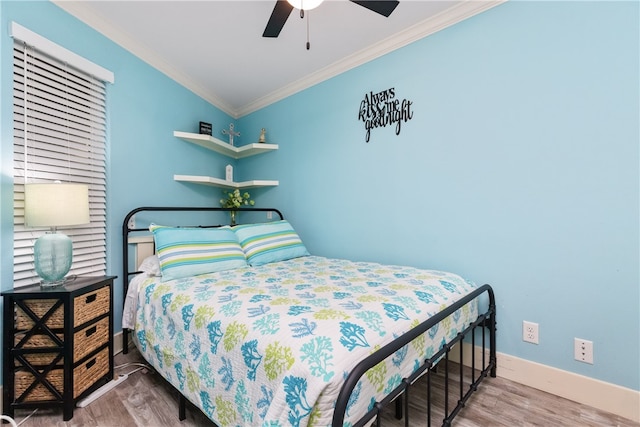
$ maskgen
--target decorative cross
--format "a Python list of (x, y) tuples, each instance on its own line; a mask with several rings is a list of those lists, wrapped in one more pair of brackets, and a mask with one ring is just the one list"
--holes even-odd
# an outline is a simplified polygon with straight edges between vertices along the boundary
[(222, 134), (230, 136), (229, 137), (229, 144), (233, 146), (234, 144), (234, 136), (240, 136), (240, 132), (235, 132), (234, 129), (234, 124), (230, 122), (229, 129), (224, 129), (222, 130)]

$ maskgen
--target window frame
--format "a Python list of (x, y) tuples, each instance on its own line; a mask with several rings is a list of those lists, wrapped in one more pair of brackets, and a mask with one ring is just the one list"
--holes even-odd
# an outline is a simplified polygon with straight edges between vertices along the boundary
[(61, 47), (15, 23), (11, 23), (11, 32), (14, 39), (13, 60), (13, 141), (14, 245), (14, 288), (39, 282), (33, 263), (33, 244), (49, 229), (40, 227), (24, 227), (24, 184), (59, 181), (71, 183), (82, 183), (89, 185), (90, 224), (60, 229), (72, 239), (74, 259), (69, 275), (105, 275), (106, 269), (107, 157), (107, 83), (113, 83), (113, 73)]

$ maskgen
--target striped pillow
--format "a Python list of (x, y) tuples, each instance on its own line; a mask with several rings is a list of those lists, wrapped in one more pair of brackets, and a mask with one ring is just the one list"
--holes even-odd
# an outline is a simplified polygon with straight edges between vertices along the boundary
[(229, 228), (173, 228), (151, 224), (150, 229), (153, 233), (163, 281), (238, 268), (247, 266), (246, 258), (235, 233)]
[(310, 255), (300, 238), (289, 223), (285, 220), (267, 223), (240, 225), (233, 228), (239, 240), (248, 262), (251, 266), (255, 266)]

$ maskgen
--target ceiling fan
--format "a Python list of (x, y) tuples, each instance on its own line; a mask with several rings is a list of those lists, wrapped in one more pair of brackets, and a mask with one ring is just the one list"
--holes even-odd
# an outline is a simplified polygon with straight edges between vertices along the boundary
[[(275, 38), (279, 35), (291, 12), (295, 7), (301, 9), (301, 17), (304, 17), (304, 10), (308, 10), (318, 6), (323, 0), (278, 0), (277, 1), (263, 34), (263, 37)], [(372, 11), (387, 17), (389, 17), (399, 3), (399, 1), (387, 1), (379, 0), (365, 1), (349, 0)]]

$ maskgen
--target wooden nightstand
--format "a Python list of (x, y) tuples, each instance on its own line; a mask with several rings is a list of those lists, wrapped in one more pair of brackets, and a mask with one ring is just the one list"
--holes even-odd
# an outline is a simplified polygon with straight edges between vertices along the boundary
[(113, 379), (113, 321), (112, 316), (114, 276), (98, 277), (78, 277), (75, 281), (59, 287), (44, 289), (37, 285), (23, 287), (1, 293), (4, 299), (3, 348), (3, 413), (12, 417), (16, 408), (52, 407), (63, 407), (63, 420), (72, 419), (75, 402)]

